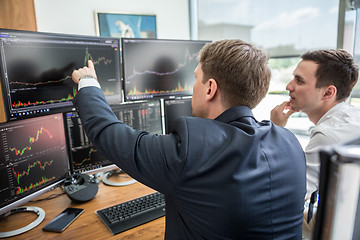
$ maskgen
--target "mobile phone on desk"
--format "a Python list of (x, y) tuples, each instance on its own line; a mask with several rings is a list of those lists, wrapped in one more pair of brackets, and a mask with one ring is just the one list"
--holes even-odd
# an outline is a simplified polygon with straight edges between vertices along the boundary
[(70, 224), (84, 212), (84, 209), (76, 208), (67, 208), (58, 215), (42, 228), (43, 231), (60, 232), (64, 231)]

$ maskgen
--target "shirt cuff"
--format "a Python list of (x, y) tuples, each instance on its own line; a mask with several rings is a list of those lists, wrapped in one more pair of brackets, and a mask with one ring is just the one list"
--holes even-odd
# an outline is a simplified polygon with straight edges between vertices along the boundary
[(92, 78), (83, 78), (79, 81), (78, 88), (78, 92), (81, 88), (86, 87), (92, 86), (97, 87), (101, 89), (101, 87), (99, 83), (96, 79)]

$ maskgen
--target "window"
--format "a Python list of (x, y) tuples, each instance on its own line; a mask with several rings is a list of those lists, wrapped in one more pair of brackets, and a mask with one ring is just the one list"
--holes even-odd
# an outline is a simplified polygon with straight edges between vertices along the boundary
[[(359, 8), (357, 12), (357, 21), (354, 25), (354, 14), (349, 12), (350, 1), (344, 0), (306, 0), (300, 1), (278, 0), (190, 0), (190, 2), (197, 2), (197, 16), (192, 26), (192, 30), (197, 29), (197, 35), (192, 35), (197, 39), (203, 40), (240, 39), (251, 43), (261, 48), (270, 56), (269, 65), (272, 72), (272, 76), (268, 94), (265, 98), (253, 111), (255, 116), (258, 120), (269, 119), (271, 110), (277, 105), (289, 99), (286, 85), (292, 78), (293, 72), (300, 60), (299, 56), (305, 52), (311, 50), (336, 48), (340, 45), (351, 53), (354, 51), (354, 56), (358, 64), (360, 63), (360, 19)], [(308, 119), (306, 115), (299, 115), (295, 114), (288, 121), (289, 128), (293, 127), (294, 133), (301, 138), (300, 141), (304, 147), (308, 139), (308, 134), (313, 125)], [(353, 92), (352, 104), (360, 107), (360, 84), (358, 83)], [(344, 20), (344, 39), (338, 38), (338, 26)], [(344, 4), (346, 4), (346, 11), (345, 20), (340, 13)], [(351, 45), (355, 35), (354, 49)], [(300, 124), (304, 129), (297, 128)], [(356, 28), (354, 36), (353, 29)]]
[(270, 1), (266, 0), (198, 0), (198, 38), (202, 40), (214, 40), (234, 38), (239, 38), (252, 43), (259, 47), (263, 48), (271, 57), (278, 56), (290, 56), (299, 55), (308, 50), (323, 48), (336, 48), (338, 19), (339, 0), (307, 0), (299, 1), (277, 0)]
[[(356, 11), (356, 20), (355, 27), (354, 54), (354, 59), (358, 66), (360, 66), (360, 9), (359, 7)], [(353, 90), (350, 103), (355, 106), (360, 107), (360, 82), (358, 81)]]

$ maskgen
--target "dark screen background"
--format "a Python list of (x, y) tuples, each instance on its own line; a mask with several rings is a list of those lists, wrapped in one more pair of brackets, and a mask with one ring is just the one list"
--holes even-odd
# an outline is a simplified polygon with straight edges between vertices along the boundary
[(177, 118), (181, 116), (193, 116), (192, 113), (191, 98), (187, 99), (167, 100), (164, 101), (164, 106), (165, 126), (165, 133), (167, 134), (171, 132), (171, 129), (173, 124), (176, 119)]
[(200, 41), (157, 40), (141, 39), (136, 40), (130, 39), (123, 39), (122, 44), (123, 68), (125, 100), (132, 100), (176, 96), (192, 95), (192, 87), (195, 81), (194, 71), (198, 63), (197, 56), (200, 49), (204, 46), (206, 42)]
[(11, 118), (20, 118), (47, 110), (59, 107), (73, 107), (72, 100), (77, 93), (77, 89), (71, 78), (73, 70), (87, 65), (87, 60), (91, 59), (94, 63), (98, 78), (107, 99), (111, 103), (121, 103), (120, 61), (119, 57), (118, 40), (114, 40), (113, 44), (109, 43), (105, 43), (103, 39), (76, 39), (61, 37), (54, 37), (39, 35), (29, 35), (22, 33), (18, 33), (6, 38), (1, 38), (1, 53), (3, 61), (2, 64), (2, 75), (4, 86), (7, 90), (5, 102), (7, 102), (9, 113)]

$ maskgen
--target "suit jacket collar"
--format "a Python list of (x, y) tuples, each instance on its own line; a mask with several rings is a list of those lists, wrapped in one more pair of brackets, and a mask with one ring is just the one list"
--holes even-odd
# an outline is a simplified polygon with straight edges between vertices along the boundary
[(254, 119), (255, 121), (255, 119), (252, 112), (250, 108), (246, 106), (235, 106), (225, 111), (216, 118), (214, 119), (225, 123), (229, 123), (244, 117), (250, 117)]

